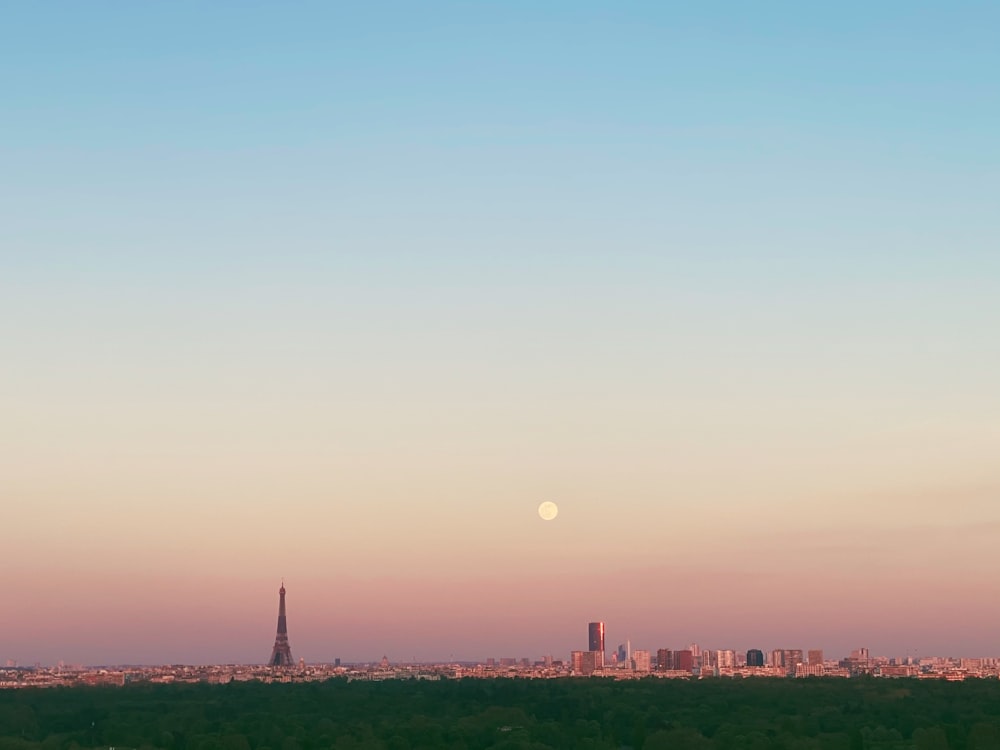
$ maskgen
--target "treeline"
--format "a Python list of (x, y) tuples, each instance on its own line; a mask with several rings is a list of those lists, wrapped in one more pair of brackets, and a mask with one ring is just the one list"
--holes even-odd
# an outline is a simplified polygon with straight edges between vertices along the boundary
[(345, 682), (285, 684), (233, 683), (226, 685), (132, 685), (121, 688), (61, 688), (0, 691), (0, 750), (89, 750), (93, 748), (191, 750), (307, 750), (448, 748), (455, 750), (498, 748), (533, 750), (595, 748), (647, 750), (1000, 750), (1000, 681), (974, 680), (958, 683), (938, 681), (810, 678), (803, 680), (768, 679), (680, 681), (650, 679), (620, 682), (597, 679)]

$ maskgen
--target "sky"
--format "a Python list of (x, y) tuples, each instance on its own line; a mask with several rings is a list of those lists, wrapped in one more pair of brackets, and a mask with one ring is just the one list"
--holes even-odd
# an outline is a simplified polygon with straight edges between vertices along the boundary
[[(309, 662), (542, 656), (586, 648), (587, 621), (605, 620), (609, 648), (629, 638), (634, 648), (822, 648), (832, 657), (866, 646), (874, 655), (998, 655), (1000, 496), (1000, 138), (1000, 6), (986, 2), (398, 2), (24, 3), (6, 5), (0, 31), (0, 569), (0, 663), (261, 663), (271, 654), (281, 580), (286, 581), (291, 652)], [(541, 501), (559, 504), (555, 521), (538, 518)]]

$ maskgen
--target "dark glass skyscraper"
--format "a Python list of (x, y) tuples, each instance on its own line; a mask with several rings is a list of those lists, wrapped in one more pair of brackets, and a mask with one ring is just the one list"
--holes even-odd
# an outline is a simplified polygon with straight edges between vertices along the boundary
[(588, 651), (598, 652), (603, 655), (605, 652), (605, 627), (603, 622), (592, 622), (588, 624), (589, 646)]
[(746, 658), (746, 664), (750, 667), (764, 667), (764, 655), (762, 651), (758, 649), (751, 649), (747, 651)]

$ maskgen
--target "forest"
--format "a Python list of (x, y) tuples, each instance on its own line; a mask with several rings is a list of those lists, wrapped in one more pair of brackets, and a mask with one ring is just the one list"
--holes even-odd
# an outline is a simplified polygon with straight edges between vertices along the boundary
[(171, 685), (134, 684), (123, 686), (0, 690), (0, 750), (88, 750), (92, 748), (192, 750), (317, 750), (359, 748), (402, 750), (420, 748), (537, 750), (591, 748), (646, 750), (870, 750), (1000, 750), (1000, 680), (982, 680), (796, 679), (612, 680), (566, 678), (546, 680), (521, 679), (369, 682), (335, 679), (324, 682), (288, 684), (248, 683)]

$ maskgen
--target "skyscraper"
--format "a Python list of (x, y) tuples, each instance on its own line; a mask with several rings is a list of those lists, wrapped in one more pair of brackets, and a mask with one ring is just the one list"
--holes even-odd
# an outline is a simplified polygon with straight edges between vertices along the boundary
[(617, 653), (617, 661), (619, 665), (627, 666), (632, 657), (631, 650), (630, 641), (626, 639), (626, 642), (618, 646)]
[(674, 669), (689, 672), (693, 671), (695, 662), (694, 656), (691, 649), (674, 651)]
[(286, 591), (282, 582), (281, 588), (279, 590), (279, 612), (278, 616), (276, 637), (269, 662), (269, 666), (288, 667), (292, 666), (293, 662), (288, 639), (287, 630), (285, 599), (285, 595)]
[(672, 670), (674, 666), (673, 652), (669, 649), (657, 649), (657, 659), (656, 663), (657, 669), (661, 671)]
[(650, 652), (647, 650), (635, 650), (632, 654), (632, 666), (635, 672), (641, 672), (639, 673), (649, 672), (651, 667), (651, 661)]
[(598, 661), (599, 659), (598, 668), (602, 668), (604, 664), (605, 646), (605, 627), (603, 622), (591, 622), (588, 626), (589, 646), (588, 650), (599, 654)]
[(592, 622), (588, 624), (589, 646), (588, 650), (604, 652), (605, 648), (605, 627), (603, 622)]
[(782, 665), (789, 674), (790, 675), (794, 674), (797, 665), (804, 663), (804, 657), (802, 649), (787, 649), (783, 650)]
[(764, 655), (762, 650), (758, 649), (751, 649), (747, 651), (746, 660), (747, 667), (764, 667)]

